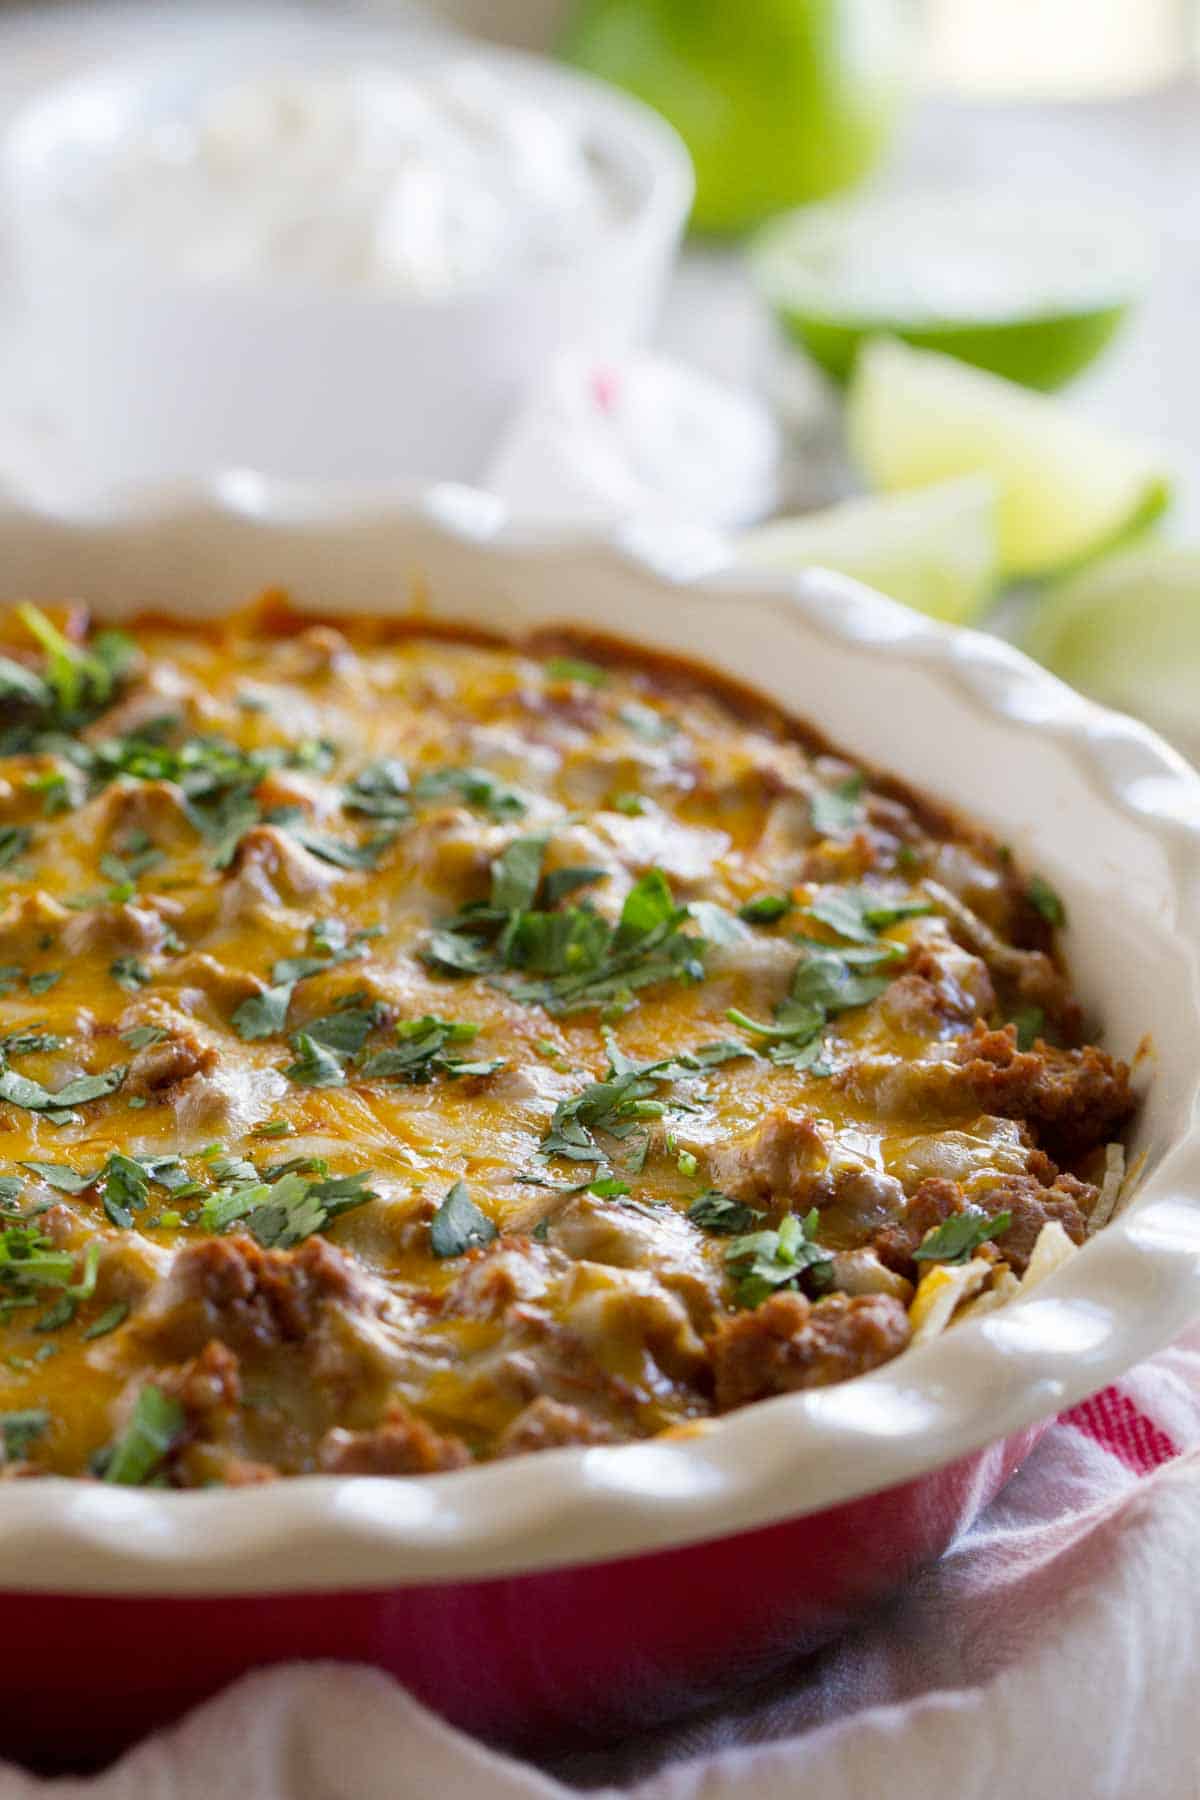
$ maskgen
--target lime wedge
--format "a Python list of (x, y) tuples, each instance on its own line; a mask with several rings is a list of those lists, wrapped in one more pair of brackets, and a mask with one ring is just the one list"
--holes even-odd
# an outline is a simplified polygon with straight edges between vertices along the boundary
[(989, 477), (974, 474), (895, 496), (855, 499), (812, 514), (774, 522), (742, 535), (739, 546), (742, 557), (752, 565), (795, 570), (815, 564), (854, 577), (929, 616), (951, 623), (966, 623), (976, 617), (991, 597), (997, 570), (996, 489)]
[(1160, 515), (1170, 496), (1169, 477), (1156, 453), (1122, 439), (1065, 409), (1062, 403), (937, 353), (914, 349), (890, 339), (877, 339), (863, 346), (848, 393), (846, 424), (850, 452), (873, 487), (888, 491), (905, 490), (974, 471), (992, 475), (999, 492), (999, 534), (1001, 575), (1032, 576), (1060, 572), (1111, 547)]
[(1200, 547), (1158, 545), (1125, 551), (1048, 590), (1024, 631), (1023, 647), (1050, 670), (1095, 699), (1148, 720), (1194, 759), (1200, 754), (1200, 722), (1195, 701), (1200, 670)]
[(1036, 389), (1054, 389), (1088, 364), (1109, 341), (1144, 284), (1144, 253), (1124, 223), (1097, 217), (1094, 205), (1036, 202), (990, 193), (948, 193), (889, 197), (794, 211), (762, 233), (752, 261), (760, 287), (788, 333), (839, 381), (847, 378), (864, 339), (883, 334), (943, 352)]

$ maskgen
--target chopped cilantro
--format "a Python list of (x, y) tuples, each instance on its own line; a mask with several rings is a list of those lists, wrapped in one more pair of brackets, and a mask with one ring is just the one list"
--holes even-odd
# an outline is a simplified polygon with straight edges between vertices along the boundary
[(129, 1425), (107, 1454), (102, 1478), (107, 1483), (136, 1486), (144, 1485), (156, 1473), (184, 1432), (186, 1420), (181, 1404), (152, 1384), (141, 1388)]
[(778, 1230), (762, 1230), (735, 1238), (726, 1249), (725, 1262), (734, 1281), (738, 1304), (754, 1308), (776, 1290), (799, 1287), (802, 1277), (807, 1277), (808, 1285), (819, 1293), (829, 1286), (832, 1274), (832, 1254), (816, 1242), (815, 1235), (819, 1227), (819, 1216), (814, 1208), (805, 1218), (789, 1213), (781, 1222)]
[(129, 1028), (121, 1033), (122, 1042), (132, 1049), (137, 1050), (164, 1042), (171, 1035), (164, 1027), (152, 1024), (143, 1024)]
[(1026, 890), (1026, 898), (1046, 923), (1055, 928), (1062, 928), (1066, 922), (1066, 910), (1060, 895), (1042, 875), (1035, 873), (1029, 879)]
[(443, 1018), (438, 1015), (426, 1015), (418, 1019), (400, 1023), (396, 1028), (397, 1045), (377, 1053), (362, 1064), (359, 1072), (363, 1080), (393, 1080), (424, 1084), (440, 1073), (452, 1079), (468, 1075), (480, 1076), (495, 1073), (505, 1065), (503, 1059), (465, 1060), (447, 1052), (447, 1046), (471, 1042), (478, 1034), (478, 1025)]
[(396, 839), (393, 830), (378, 833), (360, 843), (337, 839), (303, 826), (288, 825), (291, 833), (304, 848), (319, 859), (345, 870), (366, 871), (375, 869), (384, 853)]
[(696, 1199), (688, 1209), (687, 1216), (694, 1224), (717, 1235), (734, 1236), (748, 1232), (762, 1214), (714, 1189), (710, 1189)]
[(489, 771), (472, 768), (443, 768), (425, 772), (413, 783), (412, 792), (415, 800), (422, 803), (454, 796), (466, 805), (485, 812), (498, 821), (521, 816), (526, 810), (526, 802), (521, 794)]
[(118, 985), (129, 992), (134, 992), (151, 981), (151, 974), (142, 962), (132, 956), (127, 955), (116, 958), (110, 965), (109, 972)]
[(32, 828), (25, 826), (7, 825), (0, 827), (0, 869), (9, 868), (30, 847), (33, 837)]
[(864, 820), (862, 799), (865, 783), (861, 773), (854, 773), (831, 788), (819, 790), (813, 794), (810, 805), (811, 818), (814, 829), (823, 837), (839, 837), (853, 830)]
[(993, 1216), (970, 1210), (950, 1216), (940, 1225), (928, 1231), (914, 1254), (914, 1260), (956, 1264), (965, 1262), (986, 1242), (1002, 1235), (1010, 1228), (1012, 1221), (1011, 1211), (1003, 1211)]
[(768, 893), (757, 896), (740, 907), (738, 913), (739, 919), (752, 924), (774, 924), (784, 917), (792, 910), (793, 903), (789, 896)]
[(608, 879), (608, 869), (590, 866), (556, 868), (545, 874), (540, 888), (544, 905), (552, 911), (564, 899), (580, 889)]
[(36, 973), (32, 973), (27, 977), (26, 986), (32, 995), (40, 995), (48, 991), (62, 979), (63, 970), (45, 970)]
[(649, 1147), (648, 1119), (661, 1116), (669, 1105), (658, 1096), (663, 1085), (701, 1073), (746, 1054), (744, 1047), (730, 1043), (717, 1044), (641, 1066), (624, 1055), (608, 1032), (609, 1070), (604, 1081), (588, 1083), (581, 1092), (558, 1103), (548, 1130), (539, 1147), (539, 1156), (608, 1166), (611, 1154), (600, 1138), (610, 1139), (624, 1151), (622, 1166), (626, 1173), (640, 1173)]
[(78, 1173), (68, 1166), (29, 1160), (23, 1162), (21, 1166), (29, 1170), (42, 1181), (59, 1191), (74, 1195), (80, 1193), (93, 1184), (97, 1176)]
[(319, 1088), (345, 1085), (345, 1073), (341, 1062), (337, 1056), (304, 1032), (299, 1032), (291, 1040), (296, 1059), (284, 1069), (284, 1075), (299, 1085)]
[(634, 792), (623, 792), (614, 796), (611, 803), (612, 809), (627, 816), (635, 817), (643, 815), (647, 809), (647, 803), (644, 797)]
[(54, 1093), (8, 1067), (0, 1071), (0, 1099), (30, 1111), (45, 1112), (55, 1124), (65, 1122), (69, 1109), (107, 1095), (119, 1088), (125, 1076), (126, 1066), (118, 1065), (101, 1075), (75, 1077)]
[(870, 944), (875, 941), (880, 930), (902, 920), (927, 914), (933, 910), (931, 902), (890, 897), (881, 891), (865, 887), (831, 887), (821, 890), (812, 904), (803, 910), (808, 916), (826, 925), (841, 937), (857, 943)]
[(492, 865), (490, 906), (503, 913), (518, 913), (532, 908), (541, 880), (541, 869), (547, 841), (543, 835), (515, 839)]
[(585, 660), (562, 656), (558, 656), (549, 659), (544, 666), (545, 675), (552, 681), (579, 682), (594, 687), (604, 686), (609, 678), (608, 672), (600, 666)]
[(1031, 1049), (1035, 1041), (1043, 1034), (1046, 1022), (1044, 1009), (1037, 1005), (1033, 1004), (1020, 1008), (1012, 1017), (1017, 1029), (1017, 1048), (1021, 1051), (1027, 1051)]
[(238, 1006), (232, 1016), (233, 1027), (243, 1040), (251, 1041), (279, 1034), (284, 1030), (295, 982), (284, 982), (249, 997)]
[(509, 984), (514, 997), (558, 1013), (631, 1002), (634, 990), (669, 979), (701, 980), (705, 940), (679, 929), (692, 916), (689, 907), (676, 905), (664, 874), (651, 869), (629, 890), (617, 926), (584, 904), (557, 911), (495, 904), (530, 895), (535, 839), (524, 839), (517, 863), (499, 861), (494, 870), (492, 904), (466, 909), (427, 938), (421, 955), (442, 973), (457, 975), (497, 975), (508, 969), (536, 978)]
[(384, 1009), (376, 1003), (363, 1004), (365, 995), (355, 994), (347, 997), (329, 1014), (310, 1020), (305, 1027), (305, 1034), (313, 1041), (344, 1059), (355, 1057), (362, 1049), (369, 1034), (384, 1020)]
[(646, 743), (663, 743), (677, 734), (678, 728), (673, 720), (638, 702), (628, 702), (619, 709), (618, 719)]
[(45, 1434), (52, 1422), (52, 1415), (45, 1408), (32, 1408), (23, 1410), (0, 1413), (0, 1431), (2, 1431), (5, 1461), (12, 1462), (23, 1460), (32, 1444)]
[(408, 773), (404, 763), (390, 757), (367, 766), (347, 785), (343, 802), (344, 809), (348, 812), (378, 818), (403, 821), (412, 813)]
[(92, 1341), (108, 1334), (119, 1327), (127, 1317), (130, 1309), (127, 1301), (117, 1301), (96, 1319), (82, 1334), (84, 1341)]
[(486, 1246), (498, 1236), (496, 1225), (472, 1202), (466, 1184), (461, 1180), (454, 1183), (435, 1212), (430, 1227), (430, 1244), (433, 1256), (442, 1260), (458, 1257), (471, 1248)]

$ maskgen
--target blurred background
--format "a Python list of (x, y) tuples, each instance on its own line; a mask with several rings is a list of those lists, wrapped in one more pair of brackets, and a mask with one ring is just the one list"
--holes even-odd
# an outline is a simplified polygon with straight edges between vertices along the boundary
[(1193, 756), (1200, 751), (1193, 699), (1200, 655), (1200, 367), (1192, 345), (1200, 286), (1200, 9), (1190, 0), (503, 0), (232, 5), (0, 3), (0, 480), (42, 504), (86, 504), (99, 490), (247, 464), (289, 478), (472, 482), (528, 519), (635, 517), (723, 536), (724, 553), (792, 568), (816, 561), (866, 578), (935, 616), (1006, 632), (1084, 690), (1155, 721)]

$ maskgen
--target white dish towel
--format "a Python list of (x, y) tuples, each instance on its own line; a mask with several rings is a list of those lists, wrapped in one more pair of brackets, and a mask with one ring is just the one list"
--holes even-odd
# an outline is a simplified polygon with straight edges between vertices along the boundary
[(444, 1725), (376, 1671), (331, 1665), (291, 1666), (251, 1676), (94, 1779), (44, 1782), (13, 1769), (0, 1771), (0, 1800), (424, 1800), (568, 1800), (580, 1790), (647, 1800), (1134, 1800), (1200, 1800), (1200, 1329), (1057, 1423), (985, 1518), (897, 1602), (832, 1649), (702, 1718), (604, 1752), (578, 1753), (547, 1772), (490, 1752)]

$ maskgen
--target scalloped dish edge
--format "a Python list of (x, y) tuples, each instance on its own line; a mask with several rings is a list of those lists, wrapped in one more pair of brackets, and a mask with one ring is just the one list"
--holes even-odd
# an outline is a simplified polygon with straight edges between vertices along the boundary
[[(1176, 1122), (1128, 1208), (1031, 1295), (844, 1385), (781, 1396), (677, 1438), (614, 1448), (573, 1449), (411, 1481), (314, 1476), (264, 1488), (165, 1495), (50, 1480), (9, 1485), (0, 1500), (0, 1589), (90, 1593), (268, 1593), (472, 1579), (627, 1556), (732, 1534), (823, 1509), (918, 1477), (1078, 1401), (1172, 1338), (1200, 1308), (1200, 1058), (1156, 1071), (1169, 1085)], [(494, 497), (457, 487), (354, 490), (335, 496), (234, 471), (211, 484), (118, 500), (71, 518), (0, 500), (8, 595), (61, 592), (62, 577), (102, 610), (117, 590), (137, 609), (162, 598), (174, 564), (197, 591), (237, 570), (237, 598), (296, 568), (325, 592), (339, 559), (358, 559), (351, 604), (361, 610), (396, 610), (384, 591), (403, 569), (406, 594), (431, 559), (532, 580), (575, 563), (603, 586), (643, 589), (652, 607), (736, 604), (802, 643), (815, 634), (867, 664), (886, 658), (889, 679), (937, 689), (980, 717), (1054, 743), (1098, 802), (1152, 836), (1163, 865), (1151, 912), (1186, 967), (1185, 1032), (1200, 1046), (1200, 776), (1146, 728), (1090, 704), (997, 639), (933, 624), (858, 584), (819, 570), (791, 578), (738, 571), (722, 541), (703, 533), (630, 529), (604, 533), (515, 529)], [(907, 776), (900, 742), (892, 766)]]

